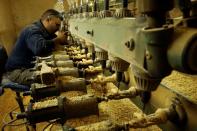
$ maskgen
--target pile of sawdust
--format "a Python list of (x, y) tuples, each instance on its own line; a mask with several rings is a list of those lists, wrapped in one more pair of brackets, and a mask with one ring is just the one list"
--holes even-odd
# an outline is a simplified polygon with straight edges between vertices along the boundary
[(108, 83), (104, 85), (93, 83), (93, 84), (88, 86), (87, 89), (88, 94), (94, 94), (96, 96), (101, 96), (115, 93), (119, 90), (118, 89), (113, 83)]
[[(143, 113), (128, 99), (123, 99), (119, 100), (111, 100), (107, 102), (103, 102), (99, 103), (99, 116), (97, 115), (93, 115), (79, 118), (75, 118), (67, 120), (65, 124), (70, 126), (73, 127), (85, 126), (86, 125), (95, 123), (100, 122), (105, 120), (109, 120), (117, 124), (121, 124), (129, 121), (133, 119), (134, 117), (134, 113), (138, 112), (139, 113)], [(141, 128), (135, 129), (131, 128), (130, 131), (161, 131), (161, 129), (156, 126), (151, 126), (147, 128)]]
[(105, 94), (106, 94), (107, 90), (106, 90), (105, 86), (98, 84), (92, 84), (88, 86), (87, 89), (88, 94), (94, 94), (96, 96), (101, 96)]
[(57, 79), (58, 80), (70, 81), (71, 80), (76, 78), (77, 77), (69, 76), (58, 76)]
[(91, 116), (87, 116), (79, 118), (75, 118), (67, 120), (65, 124), (70, 126), (73, 127), (83, 126), (86, 125), (98, 122), (102, 121), (101, 120), (98, 115), (89, 115)]
[(82, 96), (80, 95), (85, 95), (87, 93), (80, 91), (67, 91), (69, 92), (65, 92), (61, 94), (61, 96), (65, 96), (69, 98), (71, 97)]
[[(119, 100), (110, 100), (106, 102), (106, 101), (101, 102), (98, 106), (99, 110), (99, 115), (97, 115), (97, 114), (79, 118), (68, 119), (65, 124), (66, 125), (68, 125), (72, 127), (77, 127), (95, 123), (106, 120), (109, 120), (117, 124), (122, 124), (131, 120), (134, 118), (134, 113), (142, 113), (142, 111), (137, 108), (129, 99), (121, 99)], [(99, 96), (105, 94), (112, 93), (116, 92), (118, 88), (117, 88), (114, 84), (110, 83), (102, 87), (98, 85), (100, 84), (94, 84), (94, 88), (90, 85), (89, 85), (87, 90), (88, 94), (93, 94), (97, 96)], [(144, 131), (161, 131), (159, 130), (161, 129), (156, 126), (151, 126), (147, 128), (130, 129), (130, 130), (139, 131), (137, 130)], [(64, 93), (64, 96), (71, 97), (80, 95), (84, 95), (84, 92), (74, 91), (70, 92), (68, 92)]]
[(197, 103), (197, 76), (191, 76), (179, 73), (180, 72), (173, 71), (170, 76), (169, 76), (162, 80), (161, 84), (181, 95), (185, 97), (192, 102)]
[(121, 123), (127, 122), (133, 118), (133, 113), (136, 112), (140, 112), (140, 110), (137, 110), (136, 106), (133, 105), (129, 99), (122, 99), (120, 100), (111, 100), (107, 102), (102, 102), (99, 104), (99, 108), (100, 114), (101, 115), (109, 116), (112, 121), (116, 123), (123, 124)]
[(35, 110), (38, 109), (36, 110), (48, 107), (58, 106), (58, 101), (55, 97), (55, 99), (51, 99), (41, 102), (37, 102), (33, 104), (33, 110)]
[[(134, 113), (142, 113), (142, 111), (137, 108), (129, 99), (122, 99), (118, 100), (111, 100), (107, 102), (103, 102), (99, 104), (99, 108), (100, 116), (106, 117), (106, 119), (108, 119), (115, 123), (119, 125), (123, 125), (122, 124), (127, 122), (133, 119), (134, 117)], [(153, 131), (160, 131), (160, 129), (156, 126), (151, 126), (147, 128), (129, 129), (133, 131), (136, 131), (134, 130)]]

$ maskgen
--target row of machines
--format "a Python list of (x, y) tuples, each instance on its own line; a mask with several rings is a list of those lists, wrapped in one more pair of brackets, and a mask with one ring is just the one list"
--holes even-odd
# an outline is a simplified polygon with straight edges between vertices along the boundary
[[(116, 66), (115, 70), (118, 77), (122, 73), (129, 72), (130, 80), (130, 84), (135, 86), (143, 92), (140, 96), (140, 100), (132, 100), (147, 114), (152, 113), (159, 108), (164, 107), (169, 107), (170, 103), (174, 103), (175, 104), (174, 109), (179, 109), (181, 103), (182, 116), (184, 116), (181, 123), (178, 119), (171, 123), (167, 123), (164, 125), (159, 125), (165, 130), (196, 130), (195, 116), (197, 116), (196, 107), (196, 84), (196, 73), (197, 69), (196, 58), (196, 12), (196, 0), (162, 0), (158, 1), (154, 0), (106, 0), (80, 1), (79, 3), (67, 0), (70, 6), (68, 25), (69, 25), (69, 29), (74, 37), (85, 39), (86, 43), (92, 43), (93, 45), (102, 49), (108, 54), (108, 59), (112, 61), (111, 64)], [(175, 97), (179, 102), (177, 107), (177, 102), (173, 102)], [(141, 126), (144, 124), (147, 119), (143, 119)], [(140, 101), (142, 101), (142, 105), (139, 105)], [(117, 77), (119, 81), (121, 78)]]
[[(68, 31), (68, 38), (64, 45), (58, 46), (56, 50), (50, 56), (44, 57), (39, 57), (33, 62), (37, 65), (32, 69), (34, 76), (30, 79), (33, 83), (30, 90), (22, 95), (29, 95), (33, 98), (25, 111), (17, 115), (17, 119), (27, 119), (28, 123), (34, 127), (38, 123), (56, 119), (63, 126), (67, 119), (86, 116), (93, 114), (98, 114), (98, 104), (104, 101), (117, 100), (128, 98), (134, 102), (145, 114), (138, 115), (135, 119), (120, 123), (117, 123), (110, 119), (93, 124), (79, 127), (73, 127), (73, 130), (128, 130), (131, 128), (145, 128), (154, 125), (163, 124), (160, 128), (168, 130), (172, 129), (177, 131), (181, 128), (187, 130), (197, 129), (194, 117), (197, 115), (195, 99), (191, 99), (179, 92), (172, 89), (168, 89), (161, 87), (161, 81), (175, 70), (186, 74), (195, 75), (197, 71), (196, 55), (197, 51), (196, 34), (197, 34), (196, 25), (196, 11), (197, 1), (181, 0), (175, 1), (182, 12), (182, 17), (178, 19), (171, 18), (168, 13), (174, 6), (174, 1), (170, 0), (142, 0), (134, 1), (120, 0), (118, 6), (110, 5), (115, 2), (109, 0), (97, 1), (85, 1), (81, 0), (80, 4), (77, 4), (73, 1), (68, 0), (70, 7), (69, 12), (65, 13), (62, 29)], [(103, 93), (100, 95), (88, 92), (88, 88), (92, 88), (92, 84), (105, 85), (110, 82), (115, 84), (117, 89), (116, 93)], [(79, 91), (86, 93), (82, 95), (69, 98), (62, 95), (64, 92)], [(130, 4), (137, 4), (131, 9), (127, 6)], [(155, 104), (155, 108), (150, 110), (150, 106)], [(163, 101), (162, 96), (170, 98)], [(194, 97), (197, 92), (192, 92)], [(164, 106), (167, 100), (169, 104)], [(189, 89), (191, 87), (184, 87)], [(193, 106), (188, 107), (189, 104)]]

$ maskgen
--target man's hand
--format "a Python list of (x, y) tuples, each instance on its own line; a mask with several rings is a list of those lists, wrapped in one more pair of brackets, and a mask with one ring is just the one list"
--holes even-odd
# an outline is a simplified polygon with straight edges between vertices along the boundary
[(57, 31), (57, 36), (54, 40), (55, 44), (57, 43), (58, 44), (64, 44), (66, 42), (67, 38), (67, 33), (63, 31), (59, 31), (58, 33)]

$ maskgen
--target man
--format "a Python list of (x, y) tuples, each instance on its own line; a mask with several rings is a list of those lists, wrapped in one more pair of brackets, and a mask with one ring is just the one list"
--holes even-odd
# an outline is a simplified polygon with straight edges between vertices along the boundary
[(59, 32), (56, 37), (55, 32), (59, 29), (61, 22), (62, 18), (60, 13), (55, 10), (51, 9), (49, 9), (43, 13), (40, 20), (25, 28), (21, 33), (10, 56), (8, 58), (5, 68), (7, 72), (7, 78), (12, 81), (21, 84), (28, 85), (32, 84), (27, 80), (32, 76), (32, 71), (31, 73), (30, 68), (34, 67), (34, 65), (31, 61), (35, 61), (35, 56), (45, 56), (51, 53), (55, 46), (55, 45), (60, 44), (65, 42), (66, 40), (65, 32)]

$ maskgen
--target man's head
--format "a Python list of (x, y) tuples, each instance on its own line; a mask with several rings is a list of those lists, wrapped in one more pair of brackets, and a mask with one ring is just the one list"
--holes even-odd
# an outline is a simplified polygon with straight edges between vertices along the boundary
[(41, 17), (41, 20), (44, 26), (47, 30), (49, 33), (55, 33), (59, 28), (61, 24), (62, 17), (60, 13), (57, 11), (53, 9), (49, 9), (43, 13)]

